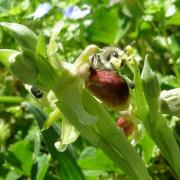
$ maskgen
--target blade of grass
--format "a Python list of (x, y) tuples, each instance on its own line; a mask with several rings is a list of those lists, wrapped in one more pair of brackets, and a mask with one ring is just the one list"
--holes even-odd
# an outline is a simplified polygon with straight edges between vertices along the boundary
[(5, 104), (18, 104), (28, 99), (26, 99), (26, 98), (14, 96), (0, 96), (0, 103)]

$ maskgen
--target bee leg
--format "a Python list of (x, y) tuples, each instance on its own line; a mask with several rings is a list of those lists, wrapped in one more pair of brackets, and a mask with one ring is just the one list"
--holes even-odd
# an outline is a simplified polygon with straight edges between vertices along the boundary
[(135, 87), (135, 86), (134, 82), (129, 82), (127, 83), (129, 88), (132, 89), (136, 88)]
[(130, 89), (134, 89), (135, 87), (134, 81), (133, 83), (128, 77), (127, 77), (121, 74), (119, 75), (125, 80), (127, 84)]

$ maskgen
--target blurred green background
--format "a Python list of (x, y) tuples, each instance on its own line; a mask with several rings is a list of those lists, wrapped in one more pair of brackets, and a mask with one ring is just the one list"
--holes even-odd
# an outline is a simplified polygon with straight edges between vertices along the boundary
[[(81, 0), (74, 0), (60, 1), (56, 0), (46, 1), (39, 0), (35, 1), (25, 0), (0, 0), (0, 21), (12, 22), (24, 24), (38, 34), (43, 30), (47, 43), (52, 28), (57, 21), (64, 20), (66, 25), (59, 37), (59, 48), (58, 52), (61, 58), (69, 62), (73, 62), (87, 45), (91, 44), (95, 44), (101, 47), (110, 46), (117, 46), (122, 48), (130, 44), (135, 50), (135, 56), (141, 67), (146, 54), (148, 54), (151, 66), (158, 76), (162, 90), (180, 87), (180, 1), (176, 0)], [(47, 131), (42, 133), (36, 123), (44, 120), (50, 111), (49, 107), (32, 107), (26, 108), (20, 103), (32, 98), (25, 89), (22, 83), (8, 72), (1, 63), (0, 66), (0, 179), (4, 180), (27, 179), (35, 179), (40, 180), (44, 179), (51, 180), (57, 179), (72, 180), (84, 179), (91, 180), (116, 180), (125, 179), (123, 172), (99, 149), (94, 147), (81, 137), (63, 153), (59, 153), (53, 148), (54, 140), (58, 139), (59, 128), (61, 121)], [(152, 141), (148, 141), (144, 133), (143, 137), (136, 146), (137, 151), (142, 155), (148, 168), (149, 172), (153, 179), (164, 180), (175, 179), (174, 173), (168, 164)], [(0, 28), (0, 48), (18, 49), (19, 48), (12, 37)], [(173, 129), (178, 143), (180, 144), (180, 123), (178, 119), (174, 117), (166, 117), (169, 119), (168, 123)], [(15, 98), (6, 98), (12, 96)], [(48, 144), (44, 142), (51, 142)]]

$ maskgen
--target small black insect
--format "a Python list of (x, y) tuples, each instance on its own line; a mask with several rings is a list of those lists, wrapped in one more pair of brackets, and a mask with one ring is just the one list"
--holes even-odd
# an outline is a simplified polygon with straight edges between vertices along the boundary
[(43, 92), (39, 90), (39, 89), (33, 86), (31, 88), (31, 93), (37, 98), (42, 98), (43, 96)]

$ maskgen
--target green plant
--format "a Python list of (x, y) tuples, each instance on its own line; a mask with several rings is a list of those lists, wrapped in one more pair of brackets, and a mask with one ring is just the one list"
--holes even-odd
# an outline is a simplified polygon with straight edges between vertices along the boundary
[[(16, 76), (26, 84), (35, 86), (47, 94), (53, 92), (55, 96), (55, 103), (59, 111), (58, 115), (63, 119), (74, 126), (80, 133), (80, 134), (94, 145), (100, 147), (113, 161), (117, 163), (130, 179), (151, 179), (143, 162), (124, 134), (116, 126), (112, 118), (106, 108), (95, 99), (83, 85), (88, 75), (88, 71), (90, 67), (90, 57), (104, 50), (94, 45), (89, 45), (81, 54), (73, 64), (59, 60), (56, 51), (56, 38), (63, 26), (63, 22), (61, 21), (55, 25), (52, 31), (52, 35), (48, 45), (45, 44), (44, 35), (41, 33), (38, 37), (26, 27), (22, 25), (13, 23), (0, 23), (1, 26), (10, 31), (21, 47), (21, 51), (9, 50), (0, 50), (1, 60), (8, 69)], [(135, 60), (131, 58), (131, 62), (126, 62), (128, 67), (133, 70), (134, 76), (135, 89), (131, 91), (131, 108), (129, 112), (120, 112), (131, 120), (143, 123), (148, 134), (160, 148), (165, 157), (171, 165), (179, 178), (180, 176), (179, 164), (180, 152), (177, 143), (171, 131), (168, 127), (164, 118), (161, 114), (159, 97), (160, 95), (160, 90), (156, 75), (150, 68), (146, 58), (141, 77), (140, 76), (139, 69)], [(64, 146), (60, 146), (59, 150), (65, 149)], [(118, 61), (122, 61), (121, 57)], [(47, 126), (51, 124), (51, 120)]]

